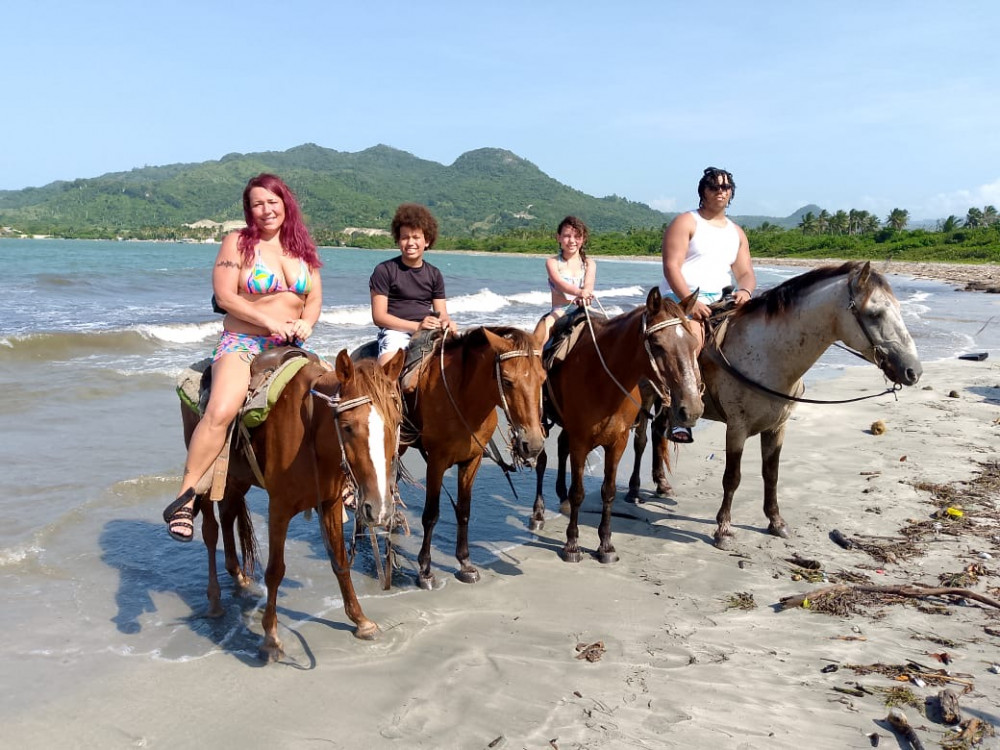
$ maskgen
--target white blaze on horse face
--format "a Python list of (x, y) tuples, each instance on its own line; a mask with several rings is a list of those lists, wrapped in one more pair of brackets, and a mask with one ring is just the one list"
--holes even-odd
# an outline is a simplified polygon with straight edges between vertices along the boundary
[[(385, 511), (385, 500), (387, 496), (388, 481), (386, 467), (385, 430), (385, 421), (373, 405), (369, 410), (368, 424), (369, 446), (369, 454), (375, 471), (380, 501), (383, 514)], [(380, 517), (378, 521), (384, 520)]]

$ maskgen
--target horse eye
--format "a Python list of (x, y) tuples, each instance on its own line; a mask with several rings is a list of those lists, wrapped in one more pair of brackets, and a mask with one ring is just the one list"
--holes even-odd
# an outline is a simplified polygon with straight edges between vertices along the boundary
[(349, 423), (342, 424), (343, 433), (344, 432), (350, 435), (354, 435), (354, 429), (353, 425)]
[(509, 378), (506, 377), (502, 378), (503, 385), (507, 388), (513, 388), (514, 386), (514, 381)]

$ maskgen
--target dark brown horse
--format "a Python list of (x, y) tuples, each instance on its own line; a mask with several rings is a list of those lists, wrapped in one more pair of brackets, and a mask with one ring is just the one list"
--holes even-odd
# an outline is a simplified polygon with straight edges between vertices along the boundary
[(415, 389), (406, 395), (406, 415), (420, 436), (414, 444), (426, 459), (426, 497), (422, 516), (423, 538), (418, 558), (420, 587), (430, 589), (435, 582), (431, 568), (431, 546), (433, 530), (439, 518), (440, 496), (444, 474), (449, 467), (458, 465), (456, 516), (457, 526), (456, 557), (460, 566), (455, 576), (466, 584), (479, 581), (479, 572), (470, 562), (468, 536), (473, 484), (487, 445), (498, 425), (497, 407), (503, 409), (512, 436), (511, 449), (519, 459), (531, 462), (543, 448), (544, 436), (541, 421), (541, 394), (545, 373), (540, 357), (540, 342), (523, 330), (507, 327), (479, 327), (438, 343), (421, 367)]
[[(732, 499), (741, 481), (741, 459), (747, 438), (760, 434), (764, 489), (764, 512), (769, 521), (768, 533), (787, 538), (790, 532), (779, 511), (777, 493), (779, 462), (787, 420), (804, 390), (801, 378), (830, 345), (840, 340), (877, 366), (896, 385), (914, 385), (922, 372), (915, 345), (903, 321), (897, 301), (887, 280), (867, 264), (856, 261), (834, 266), (824, 266), (796, 276), (739, 308), (731, 317), (719, 348), (707, 343), (699, 358), (706, 386), (704, 417), (726, 423), (726, 463), (723, 481), (723, 500), (717, 516), (716, 546), (726, 550), (732, 543), (731, 514)], [(653, 458), (655, 473), (661, 452), (667, 415), (662, 415), (653, 433), (659, 447)], [(636, 445), (637, 455), (631, 483), (638, 487), (640, 445), (637, 433)], [(636, 430), (646, 430), (641, 421)]]
[[(662, 297), (656, 287), (648, 293), (645, 305), (604, 321), (593, 320), (593, 335), (583, 333), (561, 363), (549, 370), (546, 390), (554, 419), (563, 427), (558, 440), (559, 456), (557, 491), (561, 501), (566, 502), (565, 467), (567, 453), (571, 462), (572, 480), (568, 495), (570, 516), (563, 556), (567, 562), (578, 562), (583, 558), (578, 543), (578, 514), (584, 496), (583, 473), (587, 456), (595, 447), (604, 447), (605, 471), (601, 492), (603, 508), (599, 531), (600, 545), (595, 554), (603, 564), (619, 559), (611, 540), (611, 511), (616, 492), (617, 467), (639, 410), (639, 382), (642, 377), (657, 385), (667, 399), (674, 424), (692, 426), (702, 414), (701, 381), (697, 360), (699, 342), (688, 316), (696, 300), (693, 294), (680, 304)], [(537, 461), (537, 491), (531, 523), (532, 531), (543, 528), (545, 508), (542, 485), (547, 460), (543, 450)]]
[[(403, 361), (402, 352), (382, 368), (371, 362), (354, 364), (344, 349), (337, 357), (334, 371), (310, 362), (291, 379), (272, 408), (266, 421), (252, 432), (251, 441), (269, 499), (268, 510), (269, 556), (265, 576), (267, 599), (262, 622), (264, 638), (260, 648), (261, 658), (271, 662), (282, 656), (282, 645), (277, 634), (276, 597), (285, 572), (284, 548), (289, 522), (298, 513), (316, 508), (329, 559), (340, 588), (348, 618), (356, 624), (355, 636), (370, 639), (378, 633), (378, 626), (364, 615), (353, 587), (343, 528), (343, 498), (345, 488), (353, 487), (357, 501), (356, 520), (363, 526), (384, 526), (392, 512), (398, 435), (402, 417), (396, 383)], [(247, 576), (237, 561), (233, 524), (238, 519), (244, 566), (253, 569), (253, 530), (244, 496), (252, 484), (260, 485), (243, 453), (234, 449), (220, 512), (227, 570), (239, 587), (247, 584)], [(215, 559), (219, 528), (211, 502), (202, 495), (203, 536), (208, 553), (210, 614), (221, 614)], [(197, 415), (182, 404), (186, 442), (197, 422)]]

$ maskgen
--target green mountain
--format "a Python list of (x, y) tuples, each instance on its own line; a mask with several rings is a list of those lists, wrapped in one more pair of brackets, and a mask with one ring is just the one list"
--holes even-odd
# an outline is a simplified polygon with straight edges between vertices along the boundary
[[(527, 160), (503, 149), (485, 148), (463, 153), (450, 167), (383, 145), (350, 154), (306, 143), (283, 152), (231, 153), (216, 161), (140, 168), (16, 191), (0, 191), (0, 222), (26, 234), (45, 233), (73, 236), (113, 236), (117, 233), (142, 232), (158, 237), (204, 219), (219, 222), (242, 220), (241, 192), (250, 176), (266, 171), (279, 174), (295, 189), (313, 234), (328, 239), (349, 227), (387, 229), (398, 203), (413, 201), (428, 205), (439, 220), (443, 236), (491, 235), (521, 229), (553, 229), (568, 213), (582, 217), (596, 234), (662, 227), (673, 216), (618, 196), (595, 198), (552, 179)], [(796, 226), (806, 208), (785, 219), (770, 217), (733, 217), (750, 228), (766, 221), (782, 226)]]
[(491, 234), (521, 227), (553, 227), (569, 213), (581, 215), (595, 232), (622, 231), (635, 227), (659, 227), (670, 217), (643, 204), (612, 196), (599, 199), (570, 188), (545, 175), (535, 165), (506, 150), (487, 148), (464, 153), (450, 167), (418, 158), (406, 152), (381, 145), (354, 154), (307, 144), (284, 151), (227, 155), (218, 161), (151, 167), (15, 191), (0, 191), (0, 223), (26, 231), (81, 231), (95, 227), (115, 231), (162, 227), (179, 227), (205, 219), (219, 222), (242, 219), (241, 192), (250, 177), (265, 170), (281, 175), (297, 193), (311, 229), (338, 232), (349, 226), (387, 229), (398, 203), (413, 200), (431, 207), (445, 235)]

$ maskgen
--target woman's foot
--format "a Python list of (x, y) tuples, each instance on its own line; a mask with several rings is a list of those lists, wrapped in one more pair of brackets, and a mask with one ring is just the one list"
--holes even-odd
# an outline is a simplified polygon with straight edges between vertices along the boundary
[(198, 499), (195, 495), (193, 489), (189, 489), (167, 506), (163, 513), (163, 517), (168, 526), (168, 533), (175, 540), (184, 543), (192, 542), (194, 535), (194, 521), (199, 509)]

